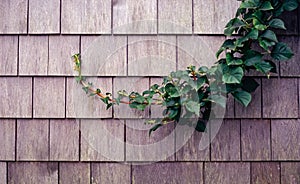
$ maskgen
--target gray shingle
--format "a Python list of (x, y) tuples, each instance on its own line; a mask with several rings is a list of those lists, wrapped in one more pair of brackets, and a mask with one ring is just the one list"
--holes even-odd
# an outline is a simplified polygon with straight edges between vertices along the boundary
[[(0, 160), (15, 160), (15, 131), (16, 127), (15, 120), (5, 119), (0, 119), (0, 149)], [(1, 182), (1, 178), (0, 180)]]
[(17, 75), (17, 71), (18, 53), (18, 37), (16, 36), (1, 36), (0, 39), (0, 48), (1, 46), (0, 53), (0, 58), (1, 62), (0, 69), (0, 75)]

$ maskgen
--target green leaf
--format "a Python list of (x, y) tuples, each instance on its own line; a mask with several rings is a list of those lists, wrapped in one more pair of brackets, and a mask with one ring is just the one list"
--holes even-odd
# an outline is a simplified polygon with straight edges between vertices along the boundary
[(107, 110), (114, 105), (112, 103), (108, 103), (110, 104), (107, 104), (106, 110)]
[(206, 128), (206, 124), (203, 120), (199, 120), (198, 119), (197, 124), (195, 128), (196, 131), (201, 132), (205, 132)]
[(97, 95), (98, 94), (102, 93), (101, 92), (101, 91), (98, 87), (96, 90)]
[(273, 31), (269, 30), (267, 30), (259, 37), (261, 38), (265, 38), (271, 41), (278, 42), (276, 35)]
[(250, 93), (255, 91), (259, 85), (253, 78), (245, 77), (244, 79), (243, 77), (242, 84), (242, 89)]
[(233, 49), (231, 50), (235, 49), (235, 45), (234, 43), (235, 39), (228, 39), (224, 41), (224, 42), (218, 51), (217, 50), (216, 57), (219, 58), (220, 54), (227, 49)]
[(260, 7), (259, 9), (264, 11), (273, 10), (274, 9), (270, 2), (269, 1), (265, 1)]
[(262, 61), (262, 57), (263, 57), (260, 53), (256, 52), (249, 52), (249, 53), (246, 58), (245, 63), (246, 66), (251, 66), (258, 62), (261, 62)]
[(243, 1), (240, 6), (241, 9), (253, 9), (257, 8), (258, 4), (254, 1), (253, 0), (249, 0), (247, 1)]
[(165, 89), (165, 90), (168, 94), (170, 97), (179, 97), (180, 95), (180, 94), (177, 89), (173, 84), (170, 83), (166, 84)]
[(186, 109), (191, 112), (196, 114), (198, 117), (200, 114), (200, 104), (194, 101), (188, 101), (185, 106), (186, 106)]
[(244, 74), (243, 69), (240, 67), (231, 68), (227, 67), (223, 72), (223, 74), (222, 81), (229, 84), (234, 83), (240, 83)]
[(237, 18), (234, 18), (230, 20), (227, 24), (225, 28), (227, 29), (224, 30), (224, 34), (227, 36), (233, 35), (231, 34), (236, 30), (234, 29), (247, 25), (244, 22)]
[(258, 19), (254, 18), (253, 20), (253, 24), (256, 29), (259, 30), (263, 31), (263, 30), (267, 29), (267, 26), (261, 23)]
[(263, 39), (259, 39), (259, 44), (261, 47), (267, 51), (269, 51), (269, 48), (275, 45), (276, 43), (276, 42)]
[(296, 9), (297, 9), (298, 5), (298, 4), (297, 0), (286, 0), (283, 4), (283, 6), (284, 10), (288, 11), (292, 11)]
[(285, 24), (284, 23), (281, 19), (275, 18), (276, 19), (272, 19), (269, 23), (269, 26), (274, 28), (286, 30)]
[(83, 91), (84, 90), (87, 95), (89, 91), (89, 87), (87, 85), (86, 87), (82, 87)]
[(276, 44), (273, 49), (271, 53), (271, 57), (275, 59), (276, 60), (281, 61), (285, 61), (289, 59), (294, 55), (292, 51), (285, 43), (280, 42)]
[(218, 104), (224, 108), (226, 107), (227, 98), (221, 95), (210, 95), (208, 99), (209, 100), (212, 102), (213, 102), (217, 104)]
[(149, 130), (149, 137), (150, 137), (152, 132), (157, 130), (157, 129), (162, 126), (164, 125), (160, 123), (155, 125)]
[(246, 107), (248, 106), (251, 101), (252, 98), (250, 93), (249, 93), (245, 91), (237, 91), (233, 93), (232, 92), (233, 97), (239, 102)]
[(104, 97), (106, 98), (99, 98), (106, 104), (110, 103), (109, 102), (109, 97)]
[(254, 67), (259, 71), (265, 74), (269, 73), (273, 68), (273, 67), (270, 63), (266, 62), (262, 61), (264, 62), (258, 62), (254, 64)]

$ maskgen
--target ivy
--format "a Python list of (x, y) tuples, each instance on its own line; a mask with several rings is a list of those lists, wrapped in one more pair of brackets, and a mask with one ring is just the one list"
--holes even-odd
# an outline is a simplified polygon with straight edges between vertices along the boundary
[[(87, 82), (85, 78), (81, 74), (81, 63), (80, 54), (73, 55), (74, 61), (74, 70), (78, 72), (78, 76), (75, 77), (76, 81), (82, 85), (82, 89), (90, 96), (97, 95), (106, 105), (108, 109), (121, 103), (128, 104), (130, 108), (137, 109), (143, 111), (149, 106), (154, 105), (164, 106), (163, 118), (148, 120), (147, 123), (154, 125), (149, 131), (149, 135), (163, 125), (170, 123), (184, 124), (192, 126), (198, 131), (205, 131), (207, 123), (211, 115), (213, 105), (219, 106), (225, 109), (227, 96), (232, 95), (236, 101), (245, 106), (249, 105), (252, 99), (251, 94), (260, 85), (253, 79), (245, 76), (246, 73), (252, 70), (256, 70), (268, 76), (276, 72), (276, 61), (285, 61), (289, 59), (293, 56), (293, 52), (285, 43), (279, 42), (276, 33), (277, 29), (286, 29), (284, 22), (278, 17), (285, 11), (294, 11), (298, 6), (298, 0), (241, 0), (241, 4), (236, 13), (236, 16), (229, 21), (225, 27), (224, 35), (231, 37), (234, 34), (238, 34), (239, 38), (227, 38), (216, 53), (217, 61), (211, 68), (204, 66), (198, 68), (195, 66), (190, 66), (183, 70), (172, 72), (164, 78), (161, 85), (155, 84), (141, 93), (135, 92), (127, 92), (123, 90), (118, 91), (117, 96), (113, 97), (110, 93), (103, 94), (100, 88), (94, 88), (92, 83)], [(226, 58), (219, 58), (223, 52)], [(225, 89), (221, 87), (225, 85)]]

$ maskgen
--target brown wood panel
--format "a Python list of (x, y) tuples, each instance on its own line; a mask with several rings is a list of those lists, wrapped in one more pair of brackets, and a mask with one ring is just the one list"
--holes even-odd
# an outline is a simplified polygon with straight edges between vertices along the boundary
[(36, 118), (64, 118), (65, 116), (65, 78), (37, 77), (35, 78), (34, 79), (34, 83), (33, 110), (33, 116)]
[(65, 34), (94, 34), (111, 33), (111, 0), (104, 0), (100, 1), (94, 0), (62, 0), (61, 19), (61, 32)]
[(7, 163), (3, 162), (0, 162), (0, 183), (4, 183), (3, 184), (7, 183)]
[(145, 124), (145, 119), (142, 120), (127, 120), (126, 123), (126, 161), (164, 161), (166, 160), (171, 161), (175, 160), (174, 156), (175, 150), (174, 151), (175, 145), (174, 124), (169, 124), (162, 127), (153, 132), (149, 137), (149, 129), (153, 126)]
[(66, 184), (86, 184), (90, 183), (90, 164), (88, 163), (81, 163), (77, 162), (71, 163), (64, 163), (64, 162), (59, 164), (59, 183)]
[(152, 34), (157, 33), (157, 0), (138, 0), (140, 1), (132, 0), (113, 0), (113, 33), (118, 34)]
[(1, 36), (0, 39), (0, 48), (1, 46), (0, 53), (0, 58), (1, 62), (0, 69), (0, 75), (17, 75), (17, 70), (18, 50), (18, 37), (16, 36)]
[(38, 35), (40, 36), (20, 36), (19, 39), (19, 75), (47, 75), (48, 61), (48, 36), (42, 36)]
[(300, 135), (299, 133), (300, 129), (300, 124), (298, 120), (272, 120), (271, 122), (272, 146), (272, 159), (275, 160), (299, 160), (300, 158), (300, 143), (299, 145)]
[(124, 161), (124, 152), (125, 154), (124, 145), (124, 121), (120, 120), (99, 120), (96, 119), (92, 120), (81, 120), (81, 161)]
[[(288, 44), (289, 48), (290, 46), (292, 50), (295, 55), (294, 55), (292, 59), (287, 61), (288, 62), (280, 62), (280, 75), (283, 76), (295, 76), (299, 77), (300, 75), (300, 67), (298, 63), (298, 62), (300, 58), (300, 38), (296, 36), (284, 36), (286, 37), (281, 37), (280, 40)], [(289, 20), (288, 22), (290, 22)]]
[(101, 35), (103, 36), (81, 36), (81, 49), (83, 65), (82, 66), (82, 74), (88, 76), (127, 76), (127, 36), (107, 36)]
[(47, 161), (49, 158), (49, 141), (48, 137), (49, 129), (49, 121), (47, 120), (18, 120), (17, 123), (17, 160), (36, 161)]
[(263, 105), (263, 118), (298, 118), (298, 92), (297, 88), (298, 83), (297, 79), (293, 78), (275, 79), (262, 79), (262, 87), (263, 93), (262, 91)]
[(15, 128), (16, 130), (15, 122), (17, 121), (13, 120), (10, 120), (0, 119), (0, 160), (15, 160)]
[(38, 183), (53, 184), (57, 184), (58, 182), (58, 163), (52, 162), (8, 162), (8, 183), (11, 184), (27, 183), (29, 184)]
[(158, 0), (158, 32), (161, 34), (192, 34), (192, 0), (171, 0), (167, 1), (163, 0)]
[(205, 184), (220, 184), (218, 183), (227, 184), (250, 184), (250, 163), (245, 163), (239, 162), (241, 163), (229, 162), (206, 162), (205, 165), (204, 172), (205, 170), (204, 176)]
[(172, 71), (176, 70), (176, 36), (132, 36), (128, 38), (128, 76), (166, 76)]
[(132, 168), (132, 183), (173, 183), (179, 183), (192, 184), (196, 183), (199, 184), (203, 184), (203, 163), (201, 162), (178, 162), (174, 163), (155, 163), (147, 165), (133, 165)]
[(1, 2), (0, 11), (0, 18), (1, 16), (0, 23), (0, 34), (10, 34), (27, 33), (27, 16), (28, 0), (11, 0), (7, 1), (3, 1)]
[(0, 116), (2, 117), (19, 118), (28, 118), (32, 117), (32, 79), (28, 77), (29, 78), (21, 77), (16, 78), (12, 77), (0, 77), (0, 82), (2, 90), (0, 94)]
[(235, 1), (227, 0), (212, 1), (198, 0), (194, 0), (194, 33), (203, 34), (223, 34), (223, 29), (224, 31), (225, 26), (230, 19), (234, 18), (236, 11), (239, 6), (239, 2)]
[(37, 0), (30, 0), (29, 3), (29, 33), (35, 34), (54, 33), (59, 33), (60, 31), (60, 0), (43, 1)]
[[(67, 91), (66, 114), (67, 118), (111, 118), (112, 116), (112, 109), (106, 110), (106, 105), (100, 100), (98, 96), (89, 97), (82, 89), (82, 86), (76, 82), (74, 78), (67, 78)], [(86, 79), (90, 82), (92, 82), (95, 87), (101, 89), (104, 94), (107, 92), (111, 93), (112, 91), (112, 79), (110, 78), (96, 78), (90, 77)]]
[(50, 120), (50, 160), (59, 161), (79, 161), (79, 120)]
[(252, 162), (251, 165), (251, 180), (253, 184), (280, 184), (280, 164), (275, 162)]
[(261, 160), (270, 160), (271, 158), (271, 142), (270, 137), (271, 139), (270, 126), (271, 126), (270, 121), (266, 120), (252, 120), (242, 119), (241, 124), (241, 141), (242, 159), (243, 161), (248, 160), (246, 161), (252, 160), (250, 161), (256, 160), (254, 161)]
[[(240, 121), (238, 120), (224, 120), (224, 121), (216, 136), (212, 141), (211, 148), (211, 160), (214, 161), (237, 161), (241, 159), (240, 156)], [(211, 124), (211, 128), (215, 130), (217, 123), (216, 125), (213, 121)]]
[(299, 184), (300, 182), (300, 162), (282, 162), (281, 165), (281, 183), (284, 184)]
[(91, 182), (92, 184), (111, 183), (115, 183), (130, 184), (131, 182), (131, 169), (130, 165), (128, 165), (121, 163), (92, 163), (91, 166), (92, 171), (91, 172)]
[(296, 35), (298, 34), (299, 26), (298, 28), (299, 22), (299, 17), (300, 13), (299, 8), (291, 12), (285, 11), (279, 18), (283, 20), (285, 24), (286, 30), (276, 30), (276, 33), (278, 33), (282, 35)]
[(79, 53), (79, 36), (67, 36), (63, 35), (65, 36), (49, 36), (49, 60), (48, 71), (48, 75), (56, 75), (54, 76), (61, 75), (65, 76), (68, 75), (72, 75), (77, 74), (73, 69), (73, 64), (71, 56), (77, 53)]

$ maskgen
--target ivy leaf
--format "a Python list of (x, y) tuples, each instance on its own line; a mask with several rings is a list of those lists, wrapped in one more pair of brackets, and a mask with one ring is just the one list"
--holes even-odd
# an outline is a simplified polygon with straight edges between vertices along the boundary
[(216, 103), (223, 107), (224, 109), (226, 106), (227, 98), (221, 95), (210, 95), (208, 99), (209, 100), (212, 102)]
[(180, 94), (177, 89), (173, 84), (170, 83), (166, 84), (165, 89), (165, 90), (170, 96), (171, 97), (179, 97), (180, 95)]
[(292, 11), (296, 9), (297, 9), (298, 5), (298, 4), (297, 0), (286, 0), (283, 4), (283, 6), (284, 10), (288, 11)]
[(248, 106), (251, 101), (252, 98), (250, 93), (240, 90), (242, 91), (237, 91), (233, 93), (232, 94), (235, 99), (239, 102), (246, 107)]
[(244, 74), (242, 67), (238, 67), (232, 68), (227, 67), (223, 72), (223, 74), (222, 81), (229, 84), (236, 83), (240, 83)]
[(112, 102), (111, 104), (110, 102), (108, 105), (107, 103), (106, 110), (107, 110), (113, 106)]
[(272, 19), (269, 23), (269, 26), (274, 28), (286, 30), (285, 24), (284, 23), (281, 19), (275, 18), (276, 19)]
[(273, 10), (274, 9), (270, 2), (269, 1), (265, 1), (260, 7), (259, 9), (264, 11)]
[(242, 89), (250, 93), (255, 91), (259, 85), (253, 78), (245, 77), (244, 79), (243, 77), (242, 84)]
[(265, 74), (269, 73), (273, 68), (273, 66), (268, 62), (264, 62), (264, 61), (262, 62), (258, 62), (254, 64), (254, 67), (259, 71)]
[(259, 37), (264, 38), (265, 38), (271, 41), (278, 42), (276, 35), (273, 31), (269, 30), (267, 30)]
[(160, 123), (155, 125), (149, 130), (149, 137), (150, 137), (152, 132), (157, 130), (159, 127), (164, 126)]
[(264, 50), (268, 51), (270, 50), (268, 49), (276, 44), (276, 42), (263, 39), (259, 39), (259, 44)]
[(235, 29), (246, 25), (244, 22), (237, 18), (234, 18), (230, 20), (227, 24), (225, 28), (227, 29), (224, 30), (224, 34), (227, 36), (231, 36)]
[(261, 23), (258, 19), (254, 18), (253, 20), (253, 24), (256, 29), (259, 30), (263, 31), (263, 30), (267, 29), (267, 26)]
[(216, 57), (219, 58), (220, 54), (227, 49), (235, 49), (235, 45), (234, 43), (235, 39), (228, 39), (224, 41), (224, 42), (218, 51), (217, 50)]
[(240, 6), (241, 9), (253, 9), (257, 8), (258, 4), (255, 0), (250, 0), (246, 1), (243, 1)]
[(271, 57), (275, 59), (276, 60), (281, 61), (285, 61), (289, 59), (294, 55), (292, 51), (285, 43), (280, 42), (276, 44), (273, 49), (271, 53)]
[(262, 56), (263, 58), (262, 54), (258, 53), (260, 52), (251, 51), (247, 53), (245, 63), (246, 66), (251, 66), (258, 62), (261, 62), (262, 60)]
[(202, 120), (198, 120), (196, 125), (195, 130), (199, 132), (205, 132), (206, 128), (206, 125), (204, 121)]
[(200, 104), (194, 101), (188, 101), (185, 106), (186, 106), (186, 109), (190, 112), (195, 113), (198, 117), (200, 114)]

